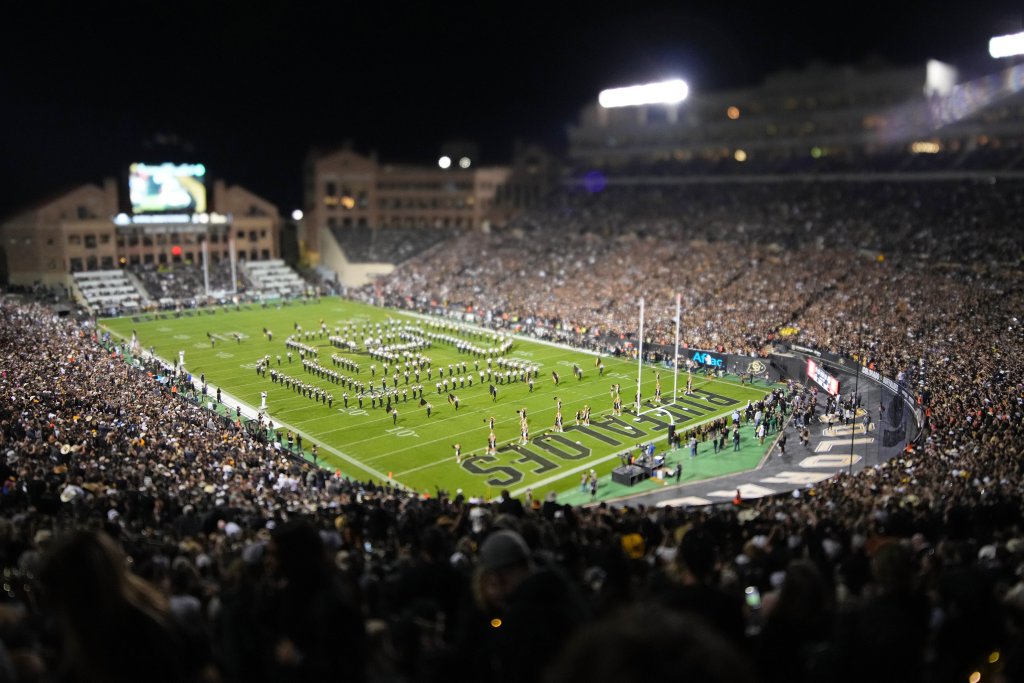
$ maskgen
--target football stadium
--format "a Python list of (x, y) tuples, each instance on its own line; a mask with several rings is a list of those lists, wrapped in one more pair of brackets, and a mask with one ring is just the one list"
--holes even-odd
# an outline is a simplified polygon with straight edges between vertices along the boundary
[[(36, 202), (18, 200), (0, 221), (0, 510), (0, 679), (14, 681), (347, 681), (431, 683), (462, 675), (512, 682), (635, 681), (1012, 681), (1024, 679), (1024, 99), (1024, 34), (995, 35), (983, 61), (783, 67), (741, 87), (694, 86), (677, 77), (593, 90), (564, 125), (564, 147), (517, 141), (503, 158), (449, 132), (467, 124), (444, 113), (435, 154), (382, 154), (355, 144), (305, 144), (293, 169), (234, 168), (213, 134), (200, 146), (161, 134), (160, 143), (121, 149), (100, 180), (88, 172)], [(296, 201), (277, 185), (278, 172), (291, 179)]]
[[(674, 372), (663, 365), (641, 369), (641, 418), (614, 406), (623, 402), (620, 385), (627, 384), (627, 401), (634, 401), (638, 367), (627, 360), (506, 337), (482, 328), (329, 298), (285, 306), (203, 311), (190, 318), (156, 314), (147, 322), (138, 317), (100, 321), (114, 339), (135, 340), (139, 358), (147, 347), (156, 357), (186, 355), (184, 392), (196, 392), (196, 382), (207, 382), (206, 401), (230, 416), (229, 397), (237, 399), (236, 408), (261, 407), (269, 439), (312, 460), (311, 446), (317, 445), (317, 461), (359, 480), (377, 480), (421, 492), (462, 490), (466, 496), (492, 498), (502, 490), (564, 493), (577, 487), (570, 475), (607, 474), (642, 445), (654, 445), (661, 454), (667, 450), (669, 425), (680, 432), (712, 423), (764, 398), (772, 387), (760, 381), (761, 389), (699, 369), (696, 378), (685, 370), (678, 401), (671, 401)], [(754, 460), (746, 452), (705, 472), (703, 462), (686, 473), (688, 479), (752, 468), (765, 450), (759, 447)]]

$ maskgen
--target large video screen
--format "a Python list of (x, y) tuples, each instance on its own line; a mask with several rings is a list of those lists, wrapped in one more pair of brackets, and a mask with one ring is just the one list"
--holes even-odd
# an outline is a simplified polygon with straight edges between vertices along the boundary
[(206, 170), (204, 164), (176, 164), (170, 163), (156, 164), (134, 163), (129, 167), (129, 193), (133, 214), (156, 213), (205, 213), (207, 209), (206, 188), (205, 182)]
[(815, 362), (813, 359), (808, 358), (807, 365), (807, 376), (830, 394), (834, 396), (839, 393), (839, 382), (837, 378), (829, 373)]

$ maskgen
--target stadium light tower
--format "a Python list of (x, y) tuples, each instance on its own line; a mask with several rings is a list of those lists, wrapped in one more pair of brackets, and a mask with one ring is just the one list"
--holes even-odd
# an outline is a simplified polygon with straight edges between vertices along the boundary
[(1019, 33), (994, 37), (989, 40), (989, 52), (991, 57), (996, 59), (1010, 57), (1024, 54), (1024, 32)]
[(689, 87), (687, 83), (680, 79), (602, 90), (598, 99), (600, 106), (607, 109), (612, 108), (658, 104), (676, 104), (686, 99), (689, 93)]

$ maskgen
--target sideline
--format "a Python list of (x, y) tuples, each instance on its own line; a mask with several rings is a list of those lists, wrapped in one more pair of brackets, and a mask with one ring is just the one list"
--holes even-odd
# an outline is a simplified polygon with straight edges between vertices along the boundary
[[(390, 481), (392, 485), (408, 490), (413, 490), (407, 486), (396, 481), (385, 474), (361, 462), (332, 446), (319, 442), (319, 440), (287, 423), (278, 420), (267, 412), (266, 418), (274, 420), (276, 426), (300, 435), (310, 443), (316, 443), (319, 450), (332, 454), (353, 466), (357, 470), (361, 470), (378, 478), (383, 482)], [(254, 407), (221, 390), (221, 403), (232, 410), (239, 409), (243, 417), (256, 421), (259, 411)], [(175, 365), (161, 357), (143, 350), (141, 357), (149, 357), (168, 365)], [(114, 330), (104, 327), (107, 332), (126, 342), (131, 340)], [(218, 387), (208, 382), (207, 385), (215, 394)], [(320, 469), (331, 470), (323, 463), (315, 463)], [(202, 409), (209, 410), (207, 403), (216, 400), (200, 403)], [(303, 459), (309, 462), (302, 454)], [(286, 452), (291, 452), (281, 448)]]
[[(586, 470), (592, 469), (596, 465), (618, 458), (634, 450), (635, 446), (621, 450), (597, 459), (590, 460), (586, 463), (538, 481), (510, 492), (511, 496), (516, 497), (524, 494), (527, 490), (541, 487)], [(710, 417), (698, 423), (686, 424), (686, 431), (717, 420), (727, 415), (731, 415), (731, 411), (723, 413)], [(658, 443), (667, 440), (667, 429), (666, 433), (653, 438), (643, 439), (643, 443)], [(635, 413), (624, 409), (624, 413), (636, 417)], [(567, 487), (562, 493), (568, 491), (574, 487)], [(635, 494), (642, 495), (649, 492)]]

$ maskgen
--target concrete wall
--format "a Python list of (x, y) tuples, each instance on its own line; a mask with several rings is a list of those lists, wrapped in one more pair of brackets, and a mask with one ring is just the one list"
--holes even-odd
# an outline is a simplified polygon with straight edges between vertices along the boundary
[(390, 274), (396, 267), (391, 263), (356, 263), (349, 261), (343, 249), (338, 244), (330, 230), (322, 230), (318, 241), (321, 248), (321, 257), (320, 264), (335, 272), (340, 283), (347, 287), (359, 287), (373, 281), (375, 277)]

